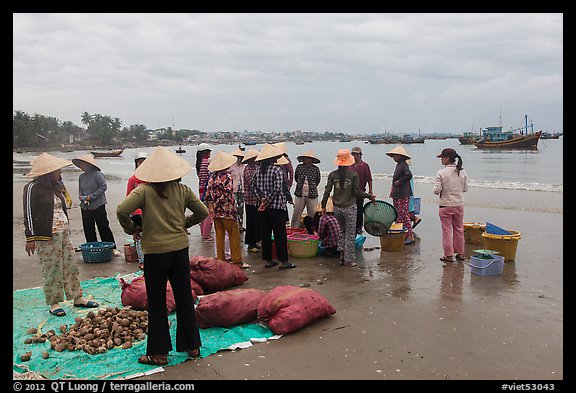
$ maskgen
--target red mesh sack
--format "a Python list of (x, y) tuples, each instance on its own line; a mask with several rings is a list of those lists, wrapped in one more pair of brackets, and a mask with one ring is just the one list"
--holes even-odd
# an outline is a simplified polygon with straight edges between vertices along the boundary
[(330, 316), (336, 312), (335, 308), (321, 295), (317, 292), (311, 289), (287, 285), (285, 286), (277, 286), (267, 293), (263, 297), (257, 308), (258, 319), (265, 321), (270, 329), (276, 334), (286, 334), (299, 329), (319, 319)]
[(204, 293), (210, 293), (219, 291), (231, 287), (240, 285), (248, 279), (247, 275), (242, 271), (240, 267), (232, 265), (230, 263), (213, 258), (201, 256), (195, 256), (190, 259), (190, 275), (193, 280), (200, 284), (203, 289)]
[[(122, 305), (126, 307), (130, 306), (132, 309), (139, 310), (147, 310), (147, 306), (148, 304), (144, 277), (136, 277), (131, 283), (127, 283), (120, 277), (120, 283), (122, 288), (121, 299)], [(176, 309), (176, 305), (172, 288), (171, 287), (170, 282), (167, 282), (166, 297), (166, 306), (169, 313)], [(192, 295), (194, 300), (198, 298), (192, 290)]]
[(192, 278), (190, 279), (191, 287), (193, 292), (194, 299), (195, 301), (197, 298), (197, 296), (194, 296), (195, 295), (203, 295), (204, 293), (202, 286), (193, 279)]
[(257, 319), (257, 307), (264, 295), (264, 291), (248, 288), (243, 288), (223, 291), (207, 295), (201, 298), (196, 307), (196, 315), (198, 324), (200, 328), (219, 327), (229, 327), (251, 322)]

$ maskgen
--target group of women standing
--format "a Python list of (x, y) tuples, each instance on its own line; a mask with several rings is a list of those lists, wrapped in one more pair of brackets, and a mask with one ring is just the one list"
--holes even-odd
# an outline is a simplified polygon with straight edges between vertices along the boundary
[[(218, 152), (210, 162), (210, 147), (199, 145), (197, 169), (200, 182), (198, 196), (187, 186), (181, 183), (181, 178), (191, 170), (190, 164), (169, 149), (158, 147), (147, 157), (143, 155), (137, 158), (134, 178), (139, 181), (116, 208), (116, 216), (125, 232), (141, 243), (149, 317), (146, 355), (139, 357), (138, 362), (154, 365), (168, 365), (168, 354), (172, 349), (166, 306), (166, 289), (168, 280), (173, 290), (177, 310), (176, 349), (194, 358), (200, 355), (201, 341), (194, 310), (189, 271), (189, 241), (187, 228), (199, 223), (203, 240), (210, 241), (212, 224), (216, 232), (217, 258), (224, 260), (224, 238), (228, 236), (231, 250), (231, 262), (243, 267), (240, 236), (238, 195), (241, 191), (246, 211), (246, 242), (250, 252), (257, 251), (259, 241), (265, 268), (279, 265), (280, 270), (297, 267), (288, 260), (287, 239), (287, 204), (291, 200), (287, 171), (282, 166), (288, 163), (285, 150), (267, 143), (260, 152), (254, 149), (234, 154)], [(99, 307), (98, 303), (84, 297), (80, 284), (78, 265), (71, 239), (67, 211), (70, 199), (62, 182), (61, 169), (73, 163), (44, 152), (31, 161), (32, 170), (26, 175), (33, 180), (24, 186), (24, 223), (28, 256), (37, 251), (42, 268), (44, 291), (50, 314), (57, 316), (67, 315), (60, 305), (64, 298), (72, 299), (75, 307)], [(322, 214), (332, 205), (340, 232), (337, 242), (341, 263), (348, 267), (355, 266), (355, 242), (358, 198), (375, 201), (375, 195), (360, 190), (357, 173), (349, 168), (356, 162), (348, 149), (340, 149), (333, 163), (338, 167), (329, 174), (321, 201)], [(467, 191), (467, 176), (462, 167), (462, 159), (454, 149), (446, 148), (438, 155), (444, 168), (438, 171), (434, 185), (434, 193), (440, 197), (439, 217), (442, 225), (443, 262), (455, 262), (464, 259), (463, 216), (464, 212), (462, 193)], [(310, 150), (297, 158), (300, 162), (293, 174), (296, 185), (292, 226), (298, 225), (304, 206), (309, 216), (314, 214), (320, 180), (319, 161)], [(412, 194), (409, 183), (412, 176), (406, 162), (411, 156), (400, 146), (387, 153), (397, 162), (390, 194), (399, 213), (398, 221), (403, 222), (408, 229), (408, 238), (412, 236), (408, 208), (408, 199)], [(99, 168), (86, 156), (74, 163), (95, 178), (100, 178), (89, 165)], [(95, 189), (79, 196), (82, 203), (88, 206), (102, 195)], [(241, 164), (239, 172), (234, 176), (229, 171), (232, 166)], [(278, 263), (273, 259), (272, 238), (274, 240)], [(234, 187), (234, 178), (241, 179), (241, 186)]]

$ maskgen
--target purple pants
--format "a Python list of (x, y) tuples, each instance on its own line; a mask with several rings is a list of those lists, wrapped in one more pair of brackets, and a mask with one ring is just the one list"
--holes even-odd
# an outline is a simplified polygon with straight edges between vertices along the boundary
[(459, 206), (447, 206), (439, 208), (439, 214), (442, 230), (442, 242), (445, 256), (451, 256), (457, 253), (463, 255), (465, 254), (464, 225), (464, 205)]

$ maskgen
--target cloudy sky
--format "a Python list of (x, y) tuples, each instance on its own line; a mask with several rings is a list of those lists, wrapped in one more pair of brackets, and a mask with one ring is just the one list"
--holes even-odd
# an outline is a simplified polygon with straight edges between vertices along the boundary
[(205, 130), (328, 131), (353, 133), (466, 131), (501, 124), (505, 128), (524, 126), (524, 114), (533, 121), (535, 129), (563, 131), (563, 15), (556, 13), (528, 14), (495, 13), (395, 14), (288, 14), (168, 14), (47, 14), (13, 13), (13, 110), (54, 117), (80, 125), (82, 112), (120, 118), (122, 125), (143, 124), (150, 128), (169, 127)]

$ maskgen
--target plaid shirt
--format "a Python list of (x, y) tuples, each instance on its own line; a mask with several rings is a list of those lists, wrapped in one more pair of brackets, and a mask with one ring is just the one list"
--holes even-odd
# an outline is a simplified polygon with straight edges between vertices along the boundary
[(247, 164), (244, 169), (243, 178), (244, 199), (245, 205), (257, 206), (258, 202), (257, 197), (254, 195), (252, 187), (251, 188), (252, 179), (258, 168), (258, 166), (254, 164)]
[(237, 216), (236, 202), (234, 197), (233, 188), (233, 179), (229, 172), (225, 171), (211, 172), (206, 189), (204, 202), (208, 207), (210, 215), (213, 218), (231, 219), (236, 220)]
[(340, 227), (335, 215), (323, 214), (320, 218), (319, 222), (318, 235), (322, 242), (322, 246), (326, 248), (338, 246), (338, 240), (340, 231)]
[(317, 187), (321, 180), (320, 169), (315, 165), (310, 165), (298, 164), (294, 173), (294, 179), (296, 182), (296, 187), (294, 195), (298, 197), (302, 197), (302, 188), (305, 180), (307, 179), (309, 189), (308, 192), (308, 196), (311, 200), (318, 197), (318, 192)]
[(256, 172), (252, 180), (252, 186), (255, 196), (258, 200), (265, 199), (266, 208), (275, 209), (287, 210), (287, 198), (283, 191), (284, 177), (283, 171), (281, 167), (276, 165), (271, 165), (266, 169), (265, 173), (261, 173), (260, 167)]

